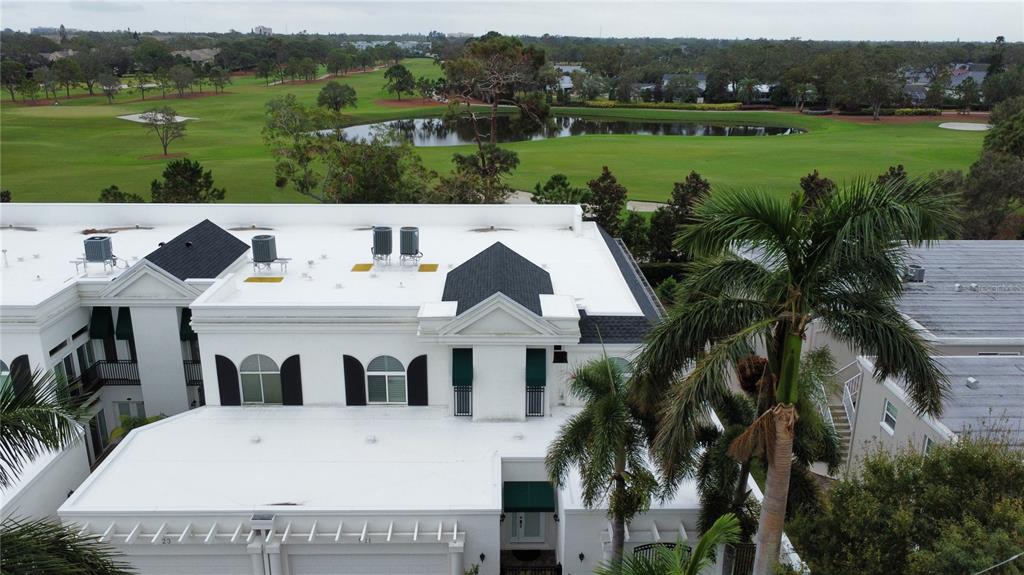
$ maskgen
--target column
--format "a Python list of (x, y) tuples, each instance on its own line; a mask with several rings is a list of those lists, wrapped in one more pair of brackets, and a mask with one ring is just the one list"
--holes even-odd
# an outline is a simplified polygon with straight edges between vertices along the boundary
[(138, 361), (138, 366), (147, 415), (163, 414), (169, 416), (186, 411), (189, 407), (179, 335), (177, 307), (132, 307), (131, 311)]
[(464, 541), (460, 541), (450, 543), (449, 544), (450, 575), (464, 575)]

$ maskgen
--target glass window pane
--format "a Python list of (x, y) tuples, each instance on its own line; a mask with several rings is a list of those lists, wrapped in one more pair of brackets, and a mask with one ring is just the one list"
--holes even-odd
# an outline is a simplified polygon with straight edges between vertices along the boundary
[(523, 532), (523, 536), (527, 538), (540, 538), (542, 533), (541, 531), (542, 513), (528, 512), (524, 513)]
[(382, 403), (387, 401), (387, 385), (385, 376), (373, 375), (369, 375), (367, 378), (368, 386), (368, 402), (375, 403)]
[(265, 355), (258, 355), (260, 368), (260, 371), (265, 372), (275, 372), (279, 371), (277, 364), (272, 359)]
[(243, 360), (240, 367), (240, 371), (247, 372), (255, 372), (259, 371), (259, 355), (251, 355)]
[(131, 411), (131, 404), (128, 402), (115, 402), (118, 414), (119, 419), (132, 416)]
[(264, 403), (273, 404), (280, 404), (283, 402), (280, 375), (276, 373), (270, 374), (264, 373), (262, 377), (263, 385)]
[(374, 372), (400, 372), (404, 371), (404, 367), (396, 358), (389, 356), (379, 356), (371, 361), (368, 366), (367, 371)]
[(405, 376), (388, 376), (388, 401), (394, 403), (402, 403), (406, 402), (406, 380)]
[(263, 401), (261, 380), (259, 374), (241, 374), (242, 396), (243, 402), (252, 403), (260, 403)]

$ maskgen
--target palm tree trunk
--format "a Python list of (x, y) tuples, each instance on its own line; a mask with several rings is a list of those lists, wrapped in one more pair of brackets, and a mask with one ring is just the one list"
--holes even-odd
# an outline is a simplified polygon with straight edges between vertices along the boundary
[[(611, 563), (616, 566), (620, 565), (622, 560), (624, 546), (625, 526), (624, 518), (621, 513), (615, 513), (612, 520), (611, 547), (612, 545), (612, 558)], [(620, 473), (615, 480), (615, 490), (622, 497), (625, 491), (625, 482)]]
[(741, 463), (740, 472), (735, 485), (731, 507), (731, 511), (738, 514), (745, 502), (747, 497), (747, 478), (750, 473), (752, 459), (748, 458)]
[(764, 498), (758, 527), (756, 552), (753, 575), (774, 575), (778, 561), (785, 519), (792, 462), (794, 431), (796, 416), (795, 406), (791, 404), (781, 404), (773, 408), (774, 412), (775, 437), (773, 455), (768, 466)]

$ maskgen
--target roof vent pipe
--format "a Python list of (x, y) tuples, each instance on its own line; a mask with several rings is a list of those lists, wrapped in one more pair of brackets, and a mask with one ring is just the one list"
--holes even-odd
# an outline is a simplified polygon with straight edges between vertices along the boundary
[(967, 387), (973, 390), (979, 389), (980, 385), (979, 381), (973, 377), (968, 377), (966, 381)]

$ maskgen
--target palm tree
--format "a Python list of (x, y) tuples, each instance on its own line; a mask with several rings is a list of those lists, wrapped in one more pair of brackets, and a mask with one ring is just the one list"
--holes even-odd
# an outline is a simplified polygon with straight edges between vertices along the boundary
[[(0, 487), (7, 488), (15, 481), (26, 464), (46, 452), (62, 450), (80, 438), (81, 432), (79, 421), (84, 415), (79, 401), (70, 399), (66, 391), (66, 384), (51, 373), (30, 375), (13, 373), (0, 383)], [(16, 384), (23, 378), (31, 381), (23, 386)]]
[[(14, 484), (27, 464), (47, 452), (63, 450), (81, 439), (81, 426), (79, 422), (85, 415), (81, 400), (69, 398), (67, 383), (50, 373), (38, 374), (13, 373), (0, 382), (0, 486), (7, 488)], [(49, 519), (28, 520), (8, 517), (0, 525), (0, 537), (4, 550), (0, 557), (0, 573), (57, 573), (103, 575), (119, 575), (131, 573), (116, 557), (112, 549), (78, 533), (71, 528)]]
[(627, 378), (615, 362), (605, 355), (576, 369), (570, 380), (569, 393), (585, 402), (583, 409), (564, 424), (547, 452), (546, 466), (549, 477), (556, 486), (564, 485), (574, 468), (579, 472), (582, 486), (582, 502), (590, 509), (606, 499), (612, 524), (612, 561), (615, 565), (622, 559), (625, 523), (648, 508), (652, 497), (658, 490), (657, 479), (648, 468), (646, 435), (640, 421), (632, 415), (627, 399), (628, 395)]
[(786, 509), (798, 415), (809, 416), (799, 405), (801, 357), (805, 333), (811, 322), (860, 353), (876, 357), (876, 376), (903, 378), (911, 402), (920, 413), (939, 414), (947, 383), (929, 355), (929, 347), (895, 305), (902, 292), (907, 248), (952, 235), (956, 227), (955, 197), (935, 194), (929, 180), (907, 180), (882, 183), (855, 182), (812, 202), (798, 192), (788, 200), (766, 193), (747, 191), (706, 196), (694, 209), (695, 223), (683, 226), (675, 245), (695, 258), (679, 291), (680, 302), (666, 321), (653, 329), (647, 345), (637, 361), (633, 400), (646, 417), (657, 417), (658, 429), (654, 444), (661, 469), (671, 475), (694, 467), (690, 450), (696, 429), (709, 418), (709, 409), (728, 392), (727, 374), (738, 360), (760, 343), (768, 358), (763, 383), (769, 403), (754, 423), (733, 444), (733, 453), (743, 459), (761, 444), (768, 463), (765, 495), (758, 528), (755, 574), (772, 573), (777, 562)]
[(623, 559), (619, 565), (601, 565), (595, 571), (595, 575), (698, 575), (714, 562), (717, 549), (719, 545), (733, 544), (739, 541), (740, 531), (740, 522), (734, 514), (725, 514), (719, 518), (701, 537), (693, 551), (681, 541), (672, 548), (665, 546), (657, 546), (655, 556), (635, 555)]

